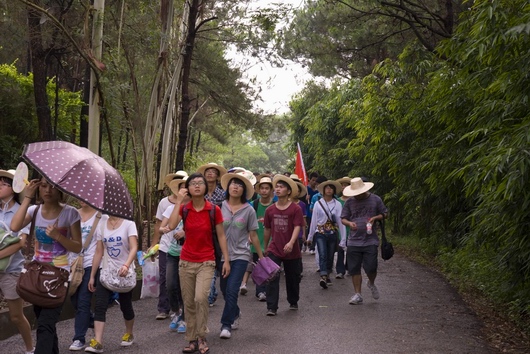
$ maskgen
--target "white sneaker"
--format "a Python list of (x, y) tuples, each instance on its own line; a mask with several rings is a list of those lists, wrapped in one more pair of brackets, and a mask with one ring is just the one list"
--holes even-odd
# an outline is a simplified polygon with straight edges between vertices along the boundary
[(261, 303), (262, 302), (266, 301), (266, 294), (263, 292), (262, 292), (258, 294), (258, 299)]
[(134, 341), (134, 337), (132, 334), (126, 333), (122, 336), (121, 345), (121, 346), (125, 347), (130, 346), (132, 345)]
[(355, 305), (360, 304), (362, 304), (363, 300), (363, 299), (361, 295), (362, 294), (356, 293), (351, 298), (349, 302), (349, 304)]
[(227, 339), (231, 338), (231, 331), (229, 329), (225, 328), (223, 329), (222, 330), (220, 334), (220, 338), (223, 339)]
[(69, 350), (72, 351), (80, 351), (84, 348), (84, 344), (79, 340), (76, 340), (70, 345)]
[(246, 284), (242, 284), (244, 285), (241, 285), (240, 290), (240, 294), (242, 295), (246, 295), (248, 291)]
[(30, 351), (26, 351), (25, 354), (34, 354), (35, 348), (35, 347)]
[(378, 289), (375, 284), (371, 284), (369, 280), (368, 279), (367, 285), (370, 290), (371, 290), (372, 296), (376, 300), (380, 298), (380, 295)]
[(231, 325), (231, 329), (233, 330), (237, 330), (239, 328), (241, 316), (241, 311), (238, 316), (234, 321), (235, 322)]

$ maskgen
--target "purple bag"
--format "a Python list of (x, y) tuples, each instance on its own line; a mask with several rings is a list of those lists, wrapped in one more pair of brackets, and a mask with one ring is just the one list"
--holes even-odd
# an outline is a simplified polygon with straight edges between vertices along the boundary
[(272, 260), (268, 257), (264, 257), (263, 259), (259, 260), (255, 266), (253, 271), (251, 274), (252, 279), (257, 286), (258, 286), (271, 281), (275, 279), (280, 273), (280, 266), (278, 265)]

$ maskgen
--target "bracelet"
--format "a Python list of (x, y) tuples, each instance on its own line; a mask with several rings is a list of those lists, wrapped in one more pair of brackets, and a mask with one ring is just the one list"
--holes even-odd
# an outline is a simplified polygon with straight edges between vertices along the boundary
[(126, 264), (122, 265), (128, 268), (130, 267)]

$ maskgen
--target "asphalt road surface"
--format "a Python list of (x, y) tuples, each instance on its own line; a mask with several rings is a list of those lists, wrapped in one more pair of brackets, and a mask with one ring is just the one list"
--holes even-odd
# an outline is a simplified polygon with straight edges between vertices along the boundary
[[(250, 282), (248, 295), (239, 297), (239, 303), (242, 313), (239, 329), (232, 331), (232, 339), (219, 339), (220, 321), (224, 303), (221, 296), (210, 310), (208, 340), (211, 353), (290, 353), (294, 354), (331, 353), (373, 354), (386, 353), (492, 353), (480, 332), (481, 324), (473, 313), (441, 276), (397, 254), (389, 261), (379, 263), (379, 273), (376, 281), (381, 295), (379, 300), (372, 299), (369, 289), (363, 285), (364, 305), (351, 305), (347, 303), (354, 292), (350, 277), (340, 280), (332, 279), (334, 285), (325, 290), (319, 286), (314, 257), (306, 252), (303, 256), (304, 270), (298, 311), (289, 311), (286, 299), (285, 284), (282, 278), (280, 288), (280, 306), (277, 317), (266, 317), (266, 304), (254, 298), (254, 285)], [(157, 299), (143, 299), (133, 303), (135, 314), (135, 343), (126, 349), (119, 346), (125, 328), (118, 306), (109, 308), (103, 341), (104, 352), (125, 354), (146, 353), (166, 354), (180, 353), (186, 343), (184, 335), (168, 331), (169, 320), (155, 320)], [(65, 320), (58, 325), (60, 353), (67, 353), (73, 334), (74, 320)], [(22, 340), (18, 334), (0, 342), (0, 353), (23, 353)], [(87, 343), (92, 335), (92, 330), (88, 330)]]

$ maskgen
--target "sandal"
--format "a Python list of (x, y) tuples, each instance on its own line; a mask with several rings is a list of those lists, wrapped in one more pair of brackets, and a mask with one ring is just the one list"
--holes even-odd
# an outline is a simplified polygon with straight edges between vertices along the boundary
[(188, 346), (184, 347), (182, 351), (184, 353), (193, 353), (199, 350), (198, 344), (197, 340), (195, 340), (189, 342)]
[(198, 344), (198, 349), (200, 354), (205, 354), (209, 353), (209, 350), (208, 345), (206, 339), (200, 338), (199, 337)]

